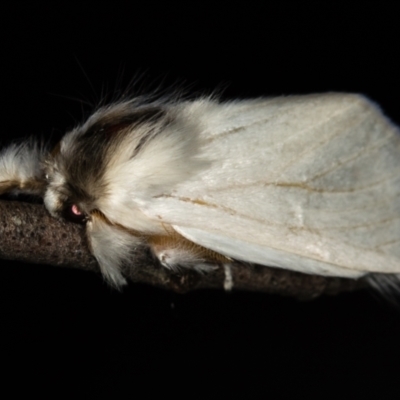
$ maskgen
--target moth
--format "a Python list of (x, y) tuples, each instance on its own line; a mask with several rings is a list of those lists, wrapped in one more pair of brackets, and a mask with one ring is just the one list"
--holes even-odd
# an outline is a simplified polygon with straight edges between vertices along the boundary
[(192, 100), (144, 101), (135, 98), (101, 106), (82, 124), (69, 131), (50, 152), (32, 140), (5, 148), (0, 155), (0, 193), (27, 193), (42, 196), (47, 209), (52, 216), (85, 224), (89, 246), (106, 280), (117, 288), (126, 283), (120, 267), (129, 260), (132, 252), (142, 246), (147, 246), (164, 267), (176, 270), (183, 268), (205, 271), (221, 266), (228, 266), (235, 260), (320, 275), (353, 278), (366, 277), (373, 284), (389, 285), (400, 275), (400, 130), (385, 117), (377, 106), (361, 95), (336, 93), (221, 102), (212, 98)]

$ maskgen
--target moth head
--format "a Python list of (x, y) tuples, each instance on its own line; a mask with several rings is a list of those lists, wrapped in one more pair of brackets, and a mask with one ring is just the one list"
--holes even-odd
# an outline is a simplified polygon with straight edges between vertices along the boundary
[(58, 167), (56, 160), (52, 159), (46, 160), (45, 174), (48, 185), (44, 195), (44, 204), (53, 217), (66, 219), (72, 222), (81, 223), (86, 222), (89, 217), (92, 208), (89, 196), (85, 193), (83, 193), (68, 180), (68, 175), (62, 173)]
[[(44, 196), (44, 204), (53, 217), (66, 219), (73, 222), (80, 223), (86, 222), (89, 218), (92, 211), (95, 207), (95, 197), (96, 191), (102, 186), (98, 184), (101, 166), (91, 164), (91, 153), (85, 154), (85, 149), (80, 150), (70, 143), (65, 144), (65, 138), (72, 136), (76, 136), (77, 131), (72, 131), (64, 137), (60, 143), (55, 147), (44, 163), (44, 169), (47, 186)], [(91, 190), (92, 187), (96, 187), (95, 191)]]
[[(75, 128), (66, 134), (44, 162), (44, 169), (47, 182), (47, 187), (44, 197), (44, 204), (52, 216), (60, 218), (65, 218), (74, 222), (85, 222), (94, 210), (101, 208), (100, 204), (110, 195), (110, 170), (121, 171), (121, 167), (136, 155), (154, 133), (154, 124), (164, 116), (161, 108), (152, 106), (142, 107), (135, 107), (129, 102), (115, 104), (101, 108), (91, 115), (85, 123)], [(118, 174), (112, 178), (118, 180)]]

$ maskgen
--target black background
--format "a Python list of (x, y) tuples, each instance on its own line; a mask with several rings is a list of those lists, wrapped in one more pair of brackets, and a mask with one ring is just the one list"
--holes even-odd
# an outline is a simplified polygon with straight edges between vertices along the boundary
[[(131, 284), (121, 293), (113, 291), (96, 274), (52, 267), (1, 261), (0, 299), (2, 388), (10, 387), (15, 392), (50, 391), (56, 398), (67, 390), (79, 395), (87, 391), (93, 396), (123, 392), (132, 396), (169, 395), (202, 398), (209, 395), (283, 398), (343, 396), (394, 398), (399, 394), (400, 312), (366, 291), (304, 302), (262, 294), (207, 291), (178, 295), (149, 287)], [(139, 78), (140, 86), (168, 88), (177, 83), (195, 91), (208, 93), (217, 88), (227, 98), (333, 91), (360, 92), (375, 100), (395, 122), (400, 123), (399, 97), (400, 85), (399, 27), (397, 10), (380, 4), (343, 5), (324, 2), (268, 2), (256, 8), (248, 2), (218, 4), (188, 3), (183, 6), (150, 1), (123, 3), (116, 2), (84, 3), (78, 6), (55, 2), (48, 5), (16, 5), (1, 12), (1, 136), (3, 142), (28, 135), (56, 138), (82, 118), (82, 102), (70, 98), (94, 102), (107, 93), (126, 87), (133, 77)]]

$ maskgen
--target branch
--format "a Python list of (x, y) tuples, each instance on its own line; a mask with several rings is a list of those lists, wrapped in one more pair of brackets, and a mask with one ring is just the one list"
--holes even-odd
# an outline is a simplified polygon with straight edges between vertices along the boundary
[[(100, 273), (97, 262), (89, 252), (85, 237), (84, 226), (58, 220), (51, 217), (42, 205), (13, 201), (0, 200), (0, 258), (40, 264), (49, 264), (54, 266), (71, 267), (94, 271)], [(266, 292), (292, 296), (303, 299), (309, 299), (317, 297), (323, 294), (336, 294), (343, 291), (351, 291), (365, 286), (364, 282), (338, 278), (327, 278), (319, 276), (303, 274), (282, 269), (236, 263), (232, 266), (233, 285), (234, 289)], [(135, 254), (131, 265), (124, 268), (123, 272), (126, 277), (134, 282), (140, 282), (183, 293), (194, 289), (211, 288), (223, 288), (224, 274), (222, 269), (206, 274), (201, 274), (190, 271), (183, 271), (178, 275), (158, 265), (157, 261), (144, 249)]]

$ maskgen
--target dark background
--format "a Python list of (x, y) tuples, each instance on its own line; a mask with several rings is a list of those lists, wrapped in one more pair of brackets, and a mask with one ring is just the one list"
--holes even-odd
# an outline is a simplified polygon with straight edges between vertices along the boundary
[[(180, 295), (145, 286), (131, 284), (121, 293), (113, 291), (95, 273), (1, 261), (2, 275), (0, 282), (1, 356), (1, 386), (19, 392), (50, 391), (57, 398), (67, 390), (79, 395), (87, 391), (93, 396), (123, 392), (132, 396), (168, 395), (201, 398), (211, 395), (282, 398), (352, 396), (395, 398), (399, 394), (400, 312), (366, 291), (302, 302), (293, 299), (254, 293), (232, 293), (209, 291)], [(400, 89), (399, 22), (397, 9), (376, 4), (342, 5), (324, 2), (265, 2), (266, 6), (256, 8), (248, 2), (205, 5), (199, 2), (180, 7), (164, 2), (110, 2), (69, 5), (55, 2), (51, 5), (17, 5), (1, 12), (1, 136), (4, 145), (9, 139), (31, 135), (56, 138), (82, 118), (82, 102), (70, 98), (94, 102), (106, 93), (125, 88), (133, 77), (141, 77), (139, 87), (169, 87), (177, 83), (195, 91), (208, 93), (217, 88), (227, 98), (333, 91), (360, 92), (375, 100), (395, 122), (400, 123), (399, 97)]]

